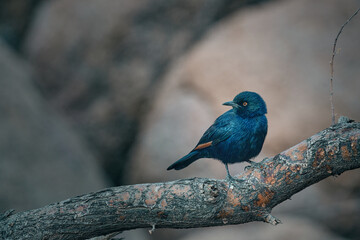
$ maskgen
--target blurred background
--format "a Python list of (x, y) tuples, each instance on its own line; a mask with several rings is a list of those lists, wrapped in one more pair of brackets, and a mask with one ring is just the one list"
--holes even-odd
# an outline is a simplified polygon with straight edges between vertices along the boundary
[[(245, 90), (256, 91), (266, 100), (268, 108), (269, 132), (262, 151), (256, 162), (267, 156), (272, 156), (309, 137), (330, 125), (329, 84), (330, 75), (329, 64), (333, 41), (340, 27), (360, 5), (359, 0), (136, 0), (51, 0), (1, 0), (0, 6), (0, 212), (12, 208), (20, 211), (39, 207), (77, 195), (118, 185), (172, 180), (189, 177), (225, 178), (225, 167), (220, 162), (206, 159), (198, 161), (182, 171), (165, 171), (169, 165), (190, 151), (217, 116), (228, 110), (222, 103), (231, 100), (238, 93)], [(252, 223), (236, 226), (184, 230), (158, 229), (151, 235), (144, 229), (124, 232), (125, 239), (172, 239), (176, 240), (205, 239), (360, 239), (360, 170), (354, 170), (311, 186), (275, 208), (273, 213), (283, 221), (282, 225), (274, 227), (264, 223)], [(358, 121), (360, 117), (359, 99), (360, 83), (360, 15), (345, 28), (338, 42), (339, 51), (335, 61), (334, 101), (337, 117), (345, 115)], [(240, 173), (247, 164), (236, 164), (229, 167), (232, 174)]]

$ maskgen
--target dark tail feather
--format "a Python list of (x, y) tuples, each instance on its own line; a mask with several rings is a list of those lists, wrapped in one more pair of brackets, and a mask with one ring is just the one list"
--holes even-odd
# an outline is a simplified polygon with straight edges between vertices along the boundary
[(180, 159), (167, 168), (167, 170), (171, 170), (172, 169), (178, 170), (182, 169), (186, 167), (198, 159), (200, 158), (197, 156), (198, 152), (190, 152), (190, 153)]

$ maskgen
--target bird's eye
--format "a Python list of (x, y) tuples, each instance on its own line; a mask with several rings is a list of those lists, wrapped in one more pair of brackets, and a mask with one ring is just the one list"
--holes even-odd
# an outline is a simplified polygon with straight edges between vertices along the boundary
[(244, 107), (248, 105), (248, 103), (247, 102), (243, 102), (242, 104)]

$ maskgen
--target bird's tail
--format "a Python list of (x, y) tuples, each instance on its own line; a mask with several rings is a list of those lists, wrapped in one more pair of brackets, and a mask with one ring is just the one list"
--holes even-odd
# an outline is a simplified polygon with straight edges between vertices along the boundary
[(200, 158), (197, 156), (198, 152), (190, 152), (190, 153), (180, 159), (167, 168), (167, 170), (171, 170), (172, 169), (178, 170), (182, 169), (186, 167), (198, 159)]

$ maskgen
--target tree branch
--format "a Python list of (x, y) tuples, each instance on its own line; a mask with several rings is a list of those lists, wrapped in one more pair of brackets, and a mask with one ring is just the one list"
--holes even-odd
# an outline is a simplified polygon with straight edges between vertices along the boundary
[(253, 167), (249, 167), (239, 178), (243, 179), (243, 183), (234, 183), (230, 184), (224, 180), (220, 180), (200, 178), (184, 179), (170, 182), (134, 185), (115, 187), (73, 198), (37, 209), (13, 214), (9, 211), (0, 218), (0, 237), (4, 239), (83, 239), (136, 228), (193, 228), (245, 223), (255, 221), (262, 221), (277, 225), (280, 221), (271, 215), (271, 211), (275, 206), (288, 199), (294, 194), (311, 185), (332, 175), (338, 175), (348, 170), (360, 167), (359, 153), (360, 131), (360, 123), (341, 123), (324, 130), (291, 148), (271, 158), (267, 158)]

